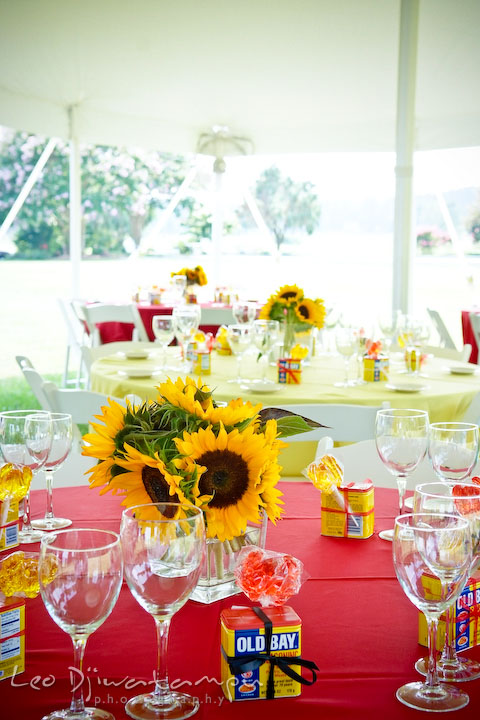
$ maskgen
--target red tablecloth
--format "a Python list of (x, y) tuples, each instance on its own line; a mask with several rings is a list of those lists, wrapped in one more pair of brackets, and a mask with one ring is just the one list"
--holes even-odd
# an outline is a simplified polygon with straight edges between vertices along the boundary
[[(131, 340), (134, 326), (128, 323), (109, 322), (107, 323), (99, 323), (98, 325), (101, 341), (103, 343)], [(155, 338), (152, 328), (152, 319), (154, 315), (163, 314), (172, 314), (173, 306), (143, 304), (139, 303), (138, 308), (139, 312), (149, 338), (152, 342)], [(212, 332), (214, 335), (218, 329), (219, 325), (201, 325), (200, 328), (205, 332)]]
[[(472, 310), (463, 310), (462, 313), (462, 322), (463, 340), (464, 344), (470, 343), (472, 347), (472, 351), (470, 357), (469, 362), (474, 363), (478, 363), (478, 348), (473, 331), (471, 324), (469, 315)], [(480, 312), (480, 309), (479, 309), (474, 312)]]
[[(299, 698), (227, 703), (219, 686), (219, 615), (221, 608), (250, 603), (241, 595), (207, 606), (190, 601), (173, 617), (169, 653), (169, 681), (197, 695), (202, 703), (196, 718), (282, 718), (336, 720), (394, 720), (421, 717), (395, 700), (395, 691), (402, 683), (419, 679), (413, 664), (424, 651), (417, 643), (417, 612), (399, 586), (392, 563), (391, 544), (378, 538), (377, 532), (391, 526), (397, 505), (396, 492), (382, 488), (375, 491), (375, 535), (367, 540), (337, 539), (320, 536), (320, 496), (309, 483), (281, 483), (285, 494), (286, 517), (267, 531), (267, 548), (291, 552), (304, 562), (310, 578), (290, 604), (303, 620), (302, 657), (315, 661), (320, 669), (317, 684), (304, 688)], [(151, 680), (155, 661), (155, 635), (153, 619), (138, 605), (125, 585), (110, 617), (88, 640), (84, 664), (85, 694), (90, 705), (98, 704), (112, 712), (118, 720), (127, 720), (123, 704)], [(0, 682), (1, 718), (30, 720), (68, 705), (70, 686), (68, 668), (73, 658), (70, 638), (49, 618), (40, 597), (27, 601), (27, 646), (25, 674)], [(76, 527), (93, 526), (119, 530), (120, 499), (80, 487), (55, 490), (55, 508), (58, 515), (73, 517)], [(456, 718), (477, 718), (480, 704), (480, 681), (462, 684), (471, 697), (470, 706), (456, 713)], [(44, 492), (32, 492), (32, 507), (38, 515), (44, 510)], [(480, 660), (480, 647), (468, 652)]]

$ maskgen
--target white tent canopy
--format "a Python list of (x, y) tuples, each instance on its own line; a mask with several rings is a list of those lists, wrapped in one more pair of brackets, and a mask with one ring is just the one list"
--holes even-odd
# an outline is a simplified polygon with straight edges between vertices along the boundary
[(79, 142), (146, 147), (175, 152), (195, 152), (199, 137), (214, 126), (227, 126), (234, 135), (250, 140), (255, 153), (268, 154), (337, 151), (397, 151), (393, 307), (408, 309), (411, 236), (412, 150), (480, 145), (480, 95), (477, 91), (480, 66), (480, 0), (295, 0), (135, 0), (0, 0), (0, 124), (71, 141), (71, 255), (73, 262), (73, 292), (78, 291), (78, 264), (81, 256), (80, 219)]
[[(195, 151), (199, 134), (215, 125), (227, 125), (235, 133), (251, 138), (257, 153), (395, 150), (396, 97), (399, 36), (400, 0), (175, 0), (81, 0), (0, 0), (0, 124), (50, 136), (70, 137), (68, 107), (76, 107), (76, 134), (84, 142), (141, 146), (181, 152)], [(480, 96), (478, 92), (480, 5), (479, 0), (420, 0), (415, 126), (415, 149), (480, 145)]]

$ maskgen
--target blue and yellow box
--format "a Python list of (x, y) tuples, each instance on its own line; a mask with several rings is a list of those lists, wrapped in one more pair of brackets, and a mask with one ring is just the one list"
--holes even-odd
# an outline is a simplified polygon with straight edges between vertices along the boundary
[(25, 671), (25, 600), (13, 597), (0, 601), (0, 680), (8, 678)]
[[(450, 626), (452, 635), (450, 639), (455, 638), (455, 645), (456, 651), (466, 650), (480, 644), (480, 578), (470, 579), (454, 605), (452, 622)], [(437, 577), (424, 575), (422, 579), (424, 586), (428, 588), (431, 593), (432, 598), (440, 598), (441, 584)], [(419, 617), (418, 638), (421, 645), (428, 646), (428, 634), (426, 620), (424, 614), (420, 612)], [(437, 648), (442, 648), (445, 641), (445, 615), (441, 615), (438, 626)]]
[[(252, 607), (232, 607), (221, 612), (221, 680), (224, 694), (230, 701), (239, 700), (266, 699), (271, 664), (269, 660), (262, 661), (261, 656), (267, 655), (266, 640), (266, 627), (264, 622)], [(295, 611), (289, 606), (281, 607), (264, 608), (259, 612), (266, 615), (272, 626), (270, 649), (270, 655), (288, 658), (301, 658), (301, 620)], [(274, 697), (294, 697), (301, 694), (301, 683), (285, 674), (279, 666), (273, 665)], [(301, 666), (293, 663), (288, 666), (301, 677)], [(234, 674), (230, 668), (233, 659), (241, 671)]]
[(389, 368), (389, 359), (385, 356), (380, 355), (376, 358), (365, 356), (363, 359), (363, 379), (367, 382), (375, 382), (388, 380)]

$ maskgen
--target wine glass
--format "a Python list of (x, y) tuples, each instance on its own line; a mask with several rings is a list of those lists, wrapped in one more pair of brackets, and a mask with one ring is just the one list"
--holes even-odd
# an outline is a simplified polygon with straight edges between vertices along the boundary
[(255, 302), (238, 300), (233, 303), (232, 308), (232, 312), (237, 324), (252, 324), (256, 317), (257, 305)]
[(428, 452), (435, 474), (442, 480), (462, 480), (469, 476), (478, 459), (479, 445), (479, 430), (476, 424), (457, 422), (439, 422), (430, 424), (429, 435)]
[(172, 315), (155, 315), (152, 319), (152, 330), (161, 347), (161, 358), (160, 369), (164, 370), (166, 366), (166, 348), (172, 341), (174, 337), (174, 321)]
[(46, 512), (43, 519), (31, 521), (32, 527), (38, 530), (55, 530), (67, 527), (72, 524), (72, 520), (64, 518), (55, 517), (53, 510), (53, 482), (54, 472), (62, 466), (71, 450), (73, 434), (72, 417), (69, 413), (50, 413), (50, 417), (52, 430), (52, 444), (46, 461), (43, 467), (46, 483), (47, 495)]
[(267, 383), (274, 382), (266, 379), (266, 373), (268, 365), (268, 355), (271, 349), (278, 338), (280, 330), (280, 325), (278, 321), (274, 320), (266, 320), (260, 319), (254, 321), (252, 327), (252, 338), (255, 345), (260, 352), (262, 358), (267, 358), (262, 363), (262, 370), (261, 383)]
[(349, 369), (350, 361), (356, 350), (358, 342), (354, 328), (350, 327), (340, 327), (336, 329), (335, 336), (335, 341), (337, 350), (344, 358), (345, 377), (343, 381), (336, 382), (333, 386), (340, 387), (347, 387), (353, 385), (353, 381), (349, 381)]
[(205, 530), (202, 511), (192, 505), (169, 503), (158, 503), (131, 507), (123, 512), (120, 531), (125, 565), (125, 575), (130, 591), (141, 607), (153, 616), (156, 626), (158, 650), (154, 692), (134, 697), (127, 702), (125, 708), (128, 715), (139, 720), (152, 720), (189, 717), (199, 709), (199, 699), (189, 695), (171, 690), (168, 683), (167, 662), (168, 635), (171, 618), (187, 601), (198, 581), (205, 552)]
[[(30, 409), (24, 410), (5, 411), (0, 414), (0, 449), (4, 458), (5, 462), (14, 464), (20, 468), (29, 467), (33, 474), (42, 468), (47, 459), (52, 442), (50, 412)], [(42, 532), (31, 527), (29, 491), (25, 496), (24, 501), (23, 527), (19, 534), (20, 543), (31, 543), (38, 542), (43, 536)]]
[[(471, 576), (477, 570), (480, 564), (480, 487), (470, 483), (446, 482), (433, 482), (419, 485), (415, 488), (413, 511), (455, 515), (463, 517), (469, 521), (472, 538), (472, 565), (470, 571)], [(440, 680), (448, 682), (458, 682), (476, 679), (480, 677), (480, 662), (470, 659), (458, 656), (455, 647), (455, 638), (450, 636), (452, 620), (452, 611), (449, 607), (446, 612), (445, 623), (445, 642), (441, 657), (438, 663), (438, 673)], [(419, 673), (426, 675), (427, 659), (421, 658), (415, 666)]]
[[(425, 681), (408, 683), (397, 689), (396, 696), (399, 701), (412, 708), (433, 712), (444, 712), (459, 709), (467, 705), (469, 701), (468, 695), (457, 688), (439, 682), (436, 664), (436, 642), (439, 616), (458, 598), (468, 576), (471, 563), (472, 553), (470, 526), (466, 519), (457, 516), (422, 513), (396, 517), (393, 541), (393, 561), (396, 574), (402, 588), (408, 598), (426, 617), (428, 628), (428, 645), (429, 649), (428, 670)], [(423, 583), (423, 577), (433, 575), (440, 579), (441, 593), (433, 595), (429, 583)]]
[[(403, 513), (403, 506), (408, 476), (413, 472), (424, 458), (427, 453), (429, 421), (428, 414), (425, 410), (388, 408), (377, 411), (375, 427), (375, 438), (377, 451), (381, 460), (389, 471), (396, 477), (399, 499), (399, 514)], [(393, 530), (386, 530), (379, 533), (382, 539), (391, 540), (393, 536)]]
[(198, 329), (200, 321), (201, 309), (198, 305), (193, 304), (191, 305), (183, 305), (173, 308), (172, 316), (174, 332), (181, 346), (182, 355), (185, 365), (185, 370), (189, 372), (190, 368), (187, 359), (187, 341), (191, 336)]
[(233, 354), (235, 355), (237, 368), (237, 378), (228, 380), (229, 383), (235, 382), (239, 384), (242, 382), (241, 373), (241, 363), (243, 355), (250, 343), (252, 332), (251, 325), (247, 324), (234, 324), (227, 326), (227, 339)]
[[(83, 656), (88, 638), (110, 615), (121, 589), (123, 574), (123, 561), (119, 534), (111, 531), (84, 528), (59, 531), (43, 536), (40, 547), (39, 566), (40, 592), (48, 613), (57, 625), (73, 639), (75, 677), (82, 673)], [(96, 720), (115, 720), (113, 715), (96, 707), (85, 707), (81, 683), (74, 682), (70, 708), (52, 712), (42, 720)]]
[(186, 275), (181, 274), (172, 276), (171, 281), (171, 285), (173, 297), (173, 304), (176, 305), (182, 302), (184, 299), (187, 283)]

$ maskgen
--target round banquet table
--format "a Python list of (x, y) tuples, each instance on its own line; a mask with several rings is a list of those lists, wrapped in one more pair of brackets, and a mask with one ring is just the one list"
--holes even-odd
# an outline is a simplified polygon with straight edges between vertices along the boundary
[[(298, 594), (288, 601), (302, 620), (302, 657), (315, 662), (319, 669), (317, 683), (303, 687), (299, 698), (248, 701), (228, 703), (219, 687), (220, 665), (220, 611), (233, 605), (253, 605), (243, 594), (205, 606), (190, 600), (173, 618), (169, 650), (169, 674), (172, 684), (200, 697), (200, 711), (193, 717), (203, 720), (221, 718), (283, 718), (337, 720), (409, 720), (416, 714), (396, 700), (395, 691), (401, 684), (419, 679), (413, 664), (426, 650), (417, 644), (417, 610), (403, 592), (394, 574), (391, 544), (380, 539), (377, 532), (392, 525), (397, 506), (397, 491), (384, 488), (375, 488), (375, 535), (365, 540), (324, 537), (320, 534), (320, 494), (309, 482), (281, 482), (279, 487), (284, 492), (285, 514), (275, 527), (269, 523), (266, 548), (292, 554), (304, 563), (308, 578)], [(84, 693), (90, 705), (97, 705), (113, 713), (117, 720), (127, 720), (124, 702), (150, 684), (156, 660), (154, 620), (138, 605), (125, 584), (111, 615), (88, 640), (83, 669)], [(1, 717), (32, 720), (69, 704), (70, 687), (69, 668), (73, 660), (72, 641), (49, 617), (40, 597), (26, 601), (26, 671), (20, 675), (0, 682)], [(95, 527), (119, 531), (120, 498), (81, 486), (55, 489), (56, 513), (74, 519), (73, 527)], [(470, 696), (470, 705), (454, 714), (461, 720), (477, 719), (480, 702), (480, 680), (461, 685)], [(44, 513), (44, 491), (32, 491), (33, 515)], [(480, 646), (468, 651), (468, 655), (480, 660)]]
[[(255, 404), (260, 402), (264, 407), (311, 403), (341, 403), (379, 406), (386, 401), (393, 407), (424, 409), (428, 411), (431, 422), (461, 420), (475, 396), (480, 390), (480, 369), (477, 365), (469, 367), (475, 371), (473, 375), (453, 375), (448, 368), (468, 365), (439, 358), (428, 357), (422, 369), (422, 376), (417, 380), (426, 387), (420, 392), (401, 392), (389, 389), (386, 382), (371, 382), (351, 387), (335, 387), (334, 382), (344, 379), (343, 360), (337, 356), (317, 356), (303, 369), (301, 384), (272, 385), (272, 391), (265, 393), (252, 392), (237, 384), (227, 382), (236, 376), (236, 364), (233, 356), (222, 356), (213, 351), (211, 361), (212, 373), (202, 378), (207, 385), (214, 390), (215, 398), (220, 401), (228, 401), (239, 396)], [(127, 393), (133, 393), (144, 399), (156, 399), (157, 387), (168, 375), (174, 380), (181, 371), (158, 372), (160, 358), (159, 350), (154, 347), (146, 360), (127, 360), (120, 354), (102, 357), (94, 362), (91, 369), (91, 390), (122, 399)], [(297, 442), (285, 453), (284, 466), (284, 475), (297, 475), (312, 459), (316, 444), (309, 442)], [(390, 383), (404, 383), (409, 377), (401, 372), (404, 364), (398, 360), (391, 363)], [(173, 365), (178, 357), (178, 348), (168, 348), (168, 363)], [(128, 377), (131, 372), (138, 372), (143, 369), (152, 376), (144, 378)], [(275, 367), (270, 367), (268, 371), (270, 379), (276, 379)]]

